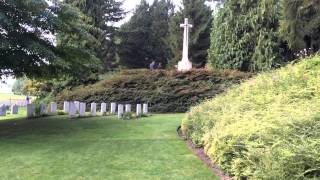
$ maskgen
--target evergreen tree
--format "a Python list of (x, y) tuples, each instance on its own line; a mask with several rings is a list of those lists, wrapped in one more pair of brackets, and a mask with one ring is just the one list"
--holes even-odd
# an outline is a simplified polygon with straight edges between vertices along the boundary
[(124, 11), (121, 7), (123, 2), (116, 0), (66, 0), (64, 1), (78, 8), (85, 14), (91, 18), (93, 25), (102, 31), (98, 32), (100, 31), (91, 32), (95, 38), (99, 40), (100, 44), (94, 48), (97, 55), (102, 62), (104, 66), (104, 71), (112, 69), (116, 64), (116, 57), (117, 47), (115, 41), (115, 37), (117, 32), (117, 28), (113, 24), (123, 19)]
[(204, 67), (207, 61), (208, 52), (207, 52), (210, 46), (210, 33), (212, 18), (212, 11), (208, 5), (206, 5), (206, 0), (182, 0), (182, 8), (171, 18), (170, 27), (170, 34), (169, 39), (172, 58), (170, 62), (170, 66), (176, 65), (182, 58), (183, 29), (179, 26), (184, 22), (184, 18), (189, 18), (189, 22), (194, 25), (189, 34), (189, 60), (197, 67)]
[(302, 0), (288, 1), (282, 0), (282, 10), (283, 18), (281, 21), (281, 31), (282, 35), (287, 41), (290, 47), (294, 50), (308, 49), (310, 48), (314, 51), (318, 51), (320, 47), (320, 0)]
[[(87, 32), (92, 28), (85, 19), (85, 17), (78, 10), (58, 1), (52, 6), (48, 5), (47, 0), (0, 0), (0, 75), (14, 75), (18, 77), (26, 76), (31, 77), (40, 77), (44, 78), (62, 75), (83, 76), (98, 68), (94, 54), (90, 50), (86, 48), (87, 44), (96, 42), (96, 39)], [(72, 40), (80, 43), (70, 45), (69, 43), (54, 43), (53, 37), (60, 34), (73, 36)], [(73, 69), (77, 69), (75, 72)]]
[(134, 13), (129, 22), (125, 23), (121, 28), (120, 35), (120, 50), (119, 55), (121, 64), (128, 68), (147, 68), (149, 64), (153, 61), (157, 61), (157, 63), (162, 63), (164, 67), (169, 57), (168, 44), (167, 46), (168, 26), (170, 17), (173, 12), (173, 6), (171, 1), (163, 0), (155, 0), (151, 6), (144, 0), (142, 0), (140, 4), (137, 7)]
[(209, 53), (209, 60), (211, 65), (216, 68), (231, 69), (238, 69), (244, 71), (258, 71), (270, 69), (270, 68), (279, 66), (282, 62), (282, 54), (284, 49), (279, 37), (279, 0), (263, 0), (259, 1), (245, 0), (225, 0), (222, 8), (220, 8), (213, 21), (213, 29), (211, 35), (211, 45)]

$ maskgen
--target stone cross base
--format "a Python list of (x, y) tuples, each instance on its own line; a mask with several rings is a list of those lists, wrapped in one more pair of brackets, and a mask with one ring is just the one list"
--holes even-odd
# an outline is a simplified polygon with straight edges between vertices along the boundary
[(183, 71), (181, 72), (190, 71), (192, 68), (192, 63), (189, 61), (182, 60), (184, 61), (180, 61), (178, 64), (178, 71)]

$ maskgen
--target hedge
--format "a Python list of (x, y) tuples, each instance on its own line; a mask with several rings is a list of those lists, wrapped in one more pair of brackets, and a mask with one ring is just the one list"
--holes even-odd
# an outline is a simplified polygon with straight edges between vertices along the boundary
[(310, 59), (306, 59), (294, 65), (288, 65), (287, 67), (271, 72), (261, 74), (231, 90), (226, 94), (217, 96), (216, 98), (207, 101), (198, 106), (192, 108), (182, 122), (182, 130), (186, 136), (199, 146), (203, 146), (211, 159), (230, 175), (234, 176), (238, 179), (320, 179), (320, 59), (320, 55)]
[(180, 73), (175, 71), (155, 70), (157, 71), (143, 70), (128, 70), (119, 72), (107, 77), (107, 78), (92, 85), (76, 87), (70, 90), (65, 90), (56, 96), (55, 100), (61, 105), (64, 100), (80, 101), (88, 103), (95, 102), (108, 102), (129, 103), (133, 104), (140, 103), (150, 103), (150, 111), (155, 112), (185, 112), (192, 106), (208, 98), (211, 98), (225, 91), (232, 85), (240, 83), (243, 79), (247, 79), (251, 75), (236, 71), (212, 71), (201, 69), (203, 70), (195, 70), (184, 73)]

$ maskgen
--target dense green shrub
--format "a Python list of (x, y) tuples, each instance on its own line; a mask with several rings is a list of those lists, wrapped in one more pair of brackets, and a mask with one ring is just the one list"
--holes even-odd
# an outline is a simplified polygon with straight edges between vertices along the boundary
[(149, 103), (151, 112), (183, 112), (188, 111), (189, 107), (198, 103), (207, 98), (210, 98), (225, 91), (230, 86), (241, 81), (241, 80), (250, 76), (249, 74), (243, 73), (236, 71), (221, 71), (195, 70), (185, 73), (181, 73), (174, 71), (167, 71), (131, 70), (116, 73), (104, 80), (92, 85), (86, 86), (81, 86), (68, 90), (64, 90), (56, 97), (56, 101), (61, 103), (66, 100), (76, 100), (88, 103), (95, 102), (108, 102), (129, 103), (133, 104), (138, 103)]
[(320, 178), (320, 86), (320, 56), (305, 60), (295, 65), (291, 65), (276, 71), (262, 74), (244, 83), (238, 87), (231, 90), (226, 94), (217, 96), (217, 97), (191, 109), (182, 123), (182, 129), (186, 136), (199, 146), (204, 146), (206, 153), (227, 172), (239, 178), (246, 177), (250, 179), (297, 179)]
[(220, 69), (238, 69), (238, 70), (255, 72), (268, 70), (275, 67), (279, 67), (286, 62), (284, 62), (283, 54), (285, 50), (285, 46), (281, 41), (279, 30), (280, 5), (278, 0), (261, 0), (257, 1), (249, 0), (223, 0), (223, 6), (216, 12), (213, 22), (213, 26), (211, 34), (211, 46), (209, 50), (209, 57), (208, 62), (212, 67)]

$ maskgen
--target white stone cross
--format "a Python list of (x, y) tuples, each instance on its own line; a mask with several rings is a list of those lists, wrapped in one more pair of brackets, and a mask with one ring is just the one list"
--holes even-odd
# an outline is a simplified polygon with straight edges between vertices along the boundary
[(188, 57), (189, 53), (188, 51), (190, 50), (188, 48), (189, 44), (189, 28), (191, 28), (194, 26), (190, 24), (189, 23), (188, 18), (185, 18), (185, 20), (184, 24), (181, 24), (180, 27), (183, 28), (184, 28), (183, 48), (182, 60), (179, 62), (177, 67), (178, 69), (178, 71), (190, 71), (192, 68), (192, 63), (190, 62)]

